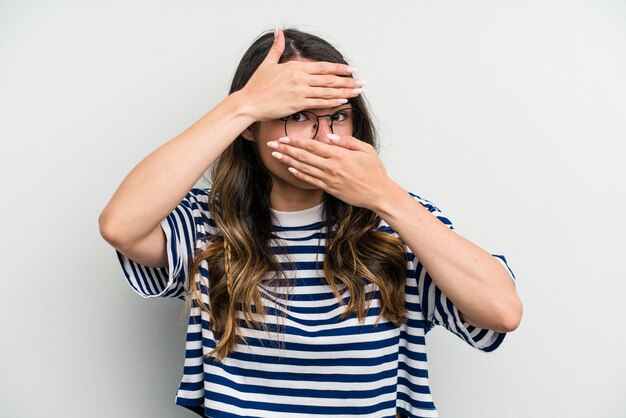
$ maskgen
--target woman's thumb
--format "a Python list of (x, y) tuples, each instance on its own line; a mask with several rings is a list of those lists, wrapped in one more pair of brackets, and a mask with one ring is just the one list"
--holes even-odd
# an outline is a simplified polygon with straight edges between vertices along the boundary
[(264, 63), (274, 64), (278, 63), (281, 56), (284, 50), (285, 44), (284, 34), (282, 30), (276, 25), (274, 29), (274, 42), (264, 61)]

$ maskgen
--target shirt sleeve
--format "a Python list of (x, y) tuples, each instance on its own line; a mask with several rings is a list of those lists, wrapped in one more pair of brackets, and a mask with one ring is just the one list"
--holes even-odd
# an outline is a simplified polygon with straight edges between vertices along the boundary
[[(432, 279), (424, 267), (414, 255), (410, 254), (413, 269), (411, 272), (415, 278), (416, 292), (419, 296), (419, 300), (427, 331), (437, 325), (441, 325), (475, 348), (485, 352), (494, 351), (503, 341), (506, 333), (475, 327), (461, 319), (459, 312), (456, 306), (439, 288)], [(431, 202), (411, 193), (412, 197), (425, 207), (435, 216), (450, 229), (455, 230), (452, 221), (438, 208)], [(515, 282), (515, 277), (503, 255), (492, 254), (506, 269), (511, 279)]]
[(195, 252), (196, 240), (205, 234), (204, 214), (207, 210), (208, 190), (195, 188), (190, 190), (177, 206), (160, 224), (166, 238), (166, 243), (168, 266), (159, 268), (146, 266), (133, 261), (117, 250), (115, 250), (123, 272), (130, 286), (136, 293), (145, 298), (162, 297), (170, 297), (184, 300), (189, 282), (189, 265)]

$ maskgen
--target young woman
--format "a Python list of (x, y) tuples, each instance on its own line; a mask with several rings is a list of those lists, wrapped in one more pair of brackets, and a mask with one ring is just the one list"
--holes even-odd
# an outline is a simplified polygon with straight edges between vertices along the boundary
[[(229, 96), (180, 135), (155, 150), (130, 172), (99, 217), (101, 234), (115, 248), (124, 273), (132, 288), (143, 297), (173, 297), (185, 300), (190, 310), (184, 372), (175, 402), (207, 417), (436, 417), (437, 413), (429, 390), (425, 335), (433, 326), (440, 324), (480, 351), (493, 351), (520, 322), (522, 309), (505, 257), (489, 253), (457, 234), (448, 218), (431, 202), (407, 191), (390, 179), (376, 152), (375, 128), (361, 93), (364, 82), (352, 76), (354, 71), (335, 48), (318, 37), (292, 29), (283, 31), (277, 28), (257, 39), (244, 55), (235, 74)], [(192, 188), (212, 164), (212, 188)]]

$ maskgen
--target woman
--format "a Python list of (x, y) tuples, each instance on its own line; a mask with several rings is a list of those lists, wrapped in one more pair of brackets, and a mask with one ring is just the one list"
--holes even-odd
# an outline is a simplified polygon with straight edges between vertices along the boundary
[[(375, 132), (362, 93), (363, 81), (353, 77), (354, 71), (335, 48), (322, 39), (301, 31), (276, 29), (259, 37), (241, 59), (227, 98), (180, 135), (155, 150), (129, 173), (99, 218), (101, 234), (115, 248), (125, 276), (135, 291), (145, 297), (169, 296), (186, 300), (190, 312), (184, 373), (175, 402), (207, 417), (296, 417), (300, 416), (437, 417), (429, 386), (424, 333), (441, 324), (475, 348), (492, 352), (520, 322), (522, 308), (505, 257), (488, 253), (457, 234), (449, 220), (431, 202), (407, 192), (389, 178), (376, 152)], [(212, 164), (212, 189), (191, 188)]]

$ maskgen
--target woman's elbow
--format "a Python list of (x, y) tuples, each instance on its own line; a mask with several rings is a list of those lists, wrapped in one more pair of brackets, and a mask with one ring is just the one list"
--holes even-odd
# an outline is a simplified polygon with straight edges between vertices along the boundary
[(513, 302), (509, 303), (500, 318), (499, 331), (506, 332), (511, 332), (516, 330), (520, 325), (523, 313), (523, 308), (521, 300), (517, 297)]

